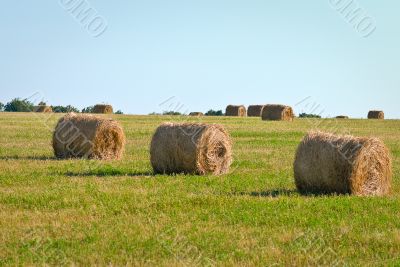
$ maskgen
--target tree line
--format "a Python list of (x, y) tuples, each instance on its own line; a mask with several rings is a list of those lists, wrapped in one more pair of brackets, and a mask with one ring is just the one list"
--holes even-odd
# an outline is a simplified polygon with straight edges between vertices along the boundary
[[(187, 115), (180, 112), (174, 111), (165, 111), (162, 113), (158, 113), (154, 112), (149, 114), (150, 115), (171, 115), (176, 116), (180, 115), (182, 116)], [(212, 110), (212, 109), (208, 111), (203, 115), (208, 116), (223, 116), (226, 114), (221, 110)]]
[[(0, 111), (3, 112), (33, 112), (36, 106), (35, 104), (26, 99), (15, 98), (9, 102), (5, 104), (4, 104), (0, 102)], [(92, 113), (94, 108), (94, 106), (85, 107), (84, 109), (80, 110), (77, 108), (71, 105), (63, 106), (59, 105), (61, 106), (51, 106), (53, 112), (58, 113), (67, 113), (71, 112), (80, 113), (80, 112), (85, 113)], [(47, 106), (46, 102), (41, 102), (37, 105), (40, 106)], [(119, 110), (114, 114), (123, 114), (123, 112)]]
[[(5, 104), (0, 102), (0, 112), (31, 112), (35, 110), (36, 105), (28, 100), (26, 99), (15, 98), (9, 102)], [(93, 113), (94, 106), (85, 107), (81, 110), (71, 105), (64, 106), (58, 105), (60, 106), (51, 106), (53, 112), (58, 113), (67, 113), (71, 112), (80, 113)], [(224, 112), (221, 110), (215, 110), (211, 109), (204, 114), (206, 116), (225, 116)], [(148, 115), (185, 115), (181, 113), (174, 111), (165, 111), (162, 113), (152, 113)], [(47, 106), (47, 103), (43, 102), (39, 102), (38, 106)], [(120, 109), (114, 113), (117, 114), (124, 114)]]

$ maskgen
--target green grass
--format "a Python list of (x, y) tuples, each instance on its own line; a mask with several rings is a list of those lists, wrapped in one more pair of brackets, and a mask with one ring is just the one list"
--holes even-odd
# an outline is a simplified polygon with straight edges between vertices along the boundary
[[(123, 161), (103, 162), (83, 160), (55, 160), (52, 153), (51, 137), (58, 115), (48, 115), (0, 113), (0, 265), (90, 265), (142, 265), (183, 266), (204, 265), (243, 266), (332, 265), (336, 264), (381, 266), (400, 265), (400, 121), (336, 120), (298, 119), (292, 123), (278, 122), (264, 122), (256, 118), (201, 118), (203, 122), (222, 123), (231, 134), (234, 142), (234, 162), (230, 174), (222, 176), (153, 176), (149, 160), (149, 145), (152, 133), (160, 122), (167, 120), (181, 121), (188, 118), (147, 116), (114, 116), (123, 124), (127, 137), (127, 147)], [(309, 129), (319, 129), (356, 135), (380, 137), (389, 147), (393, 156), (393, 194), (389, 197), (375, 198), (344, 196), (301, 196), (295, 190), (292, 166), (297, 145)]]

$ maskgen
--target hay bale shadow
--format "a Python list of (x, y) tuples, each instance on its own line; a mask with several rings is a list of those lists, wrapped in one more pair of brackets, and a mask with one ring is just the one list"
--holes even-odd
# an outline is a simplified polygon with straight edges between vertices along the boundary
[(54, 157), (44, 156), (23, 156), (14, 155), (10, 156), (0, 156), (0, 160), (27, 160), (44, 161), (58, 161), (58, 159)]
[(350, 196), (350, 193), (340, 193), (329, 191), (325, 191), (318, 189), (313, 190), (309, 189), (311, 190), (303, 190), (297, 191), (299, 195), (306, 197), (327, 197), (344, 196)]
[(292, 190), (286, 189), (272, 189), (274, 190), (269, 190), (257, 192), (255, 191), (247, 194), (253, 197), (265, 197), (274, 198), (284, 196), (291, 196), (295, 194), (298, 194), (298, 191), (293, 189)]
[(270, 190), (263, 191), (243, 192), (235, 192), (230, 194), (230, 195), (243, 196), (260, 197), (271, 198), (275, 198), (283, 196), (292, 196), (299, 193), (298, 192), (298, 191), (294, 189), (274, 189)]
[(288, 197), (298, 196), (307, 197), (323, 197), (340, 196), (344, 196), (349, 194), (339, 194), (330, 192), (314, 191), (299, 191), (295, 189), (273, 189), (271, 190), (262, 191), (244, 192), (236, 193), (233, 195), (248, 196), (254, 197), (271, 198), (276, 198), (285, 196)]
[(126, 172), (119, 170), (111, 170), (113, 171), (107, 170), (92, 170), (94, 171), (80, 172), (72, 172), (70, 171), (65, 173), (66, 176), (71, 177), (97, 177), (118, 176), (139, 177), (152, 177), (156, 175), (152, 172), (143, 172), (139, 171), (135, 172)]

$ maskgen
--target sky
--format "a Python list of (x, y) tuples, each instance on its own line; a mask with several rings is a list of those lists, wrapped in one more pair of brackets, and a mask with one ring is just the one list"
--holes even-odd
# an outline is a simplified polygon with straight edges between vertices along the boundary
[(72, 105), (81, 109), (99, 103), (108, 103), (128, 114), (143, 114), (173, 110), (182, 112), (224, 109), (229, 104), (285, 104), (293, 106), (295, 112), (319, 113), (324, 117), (346, 115), (358, 118), (366, 117), (370, 109), (384, 110), (387, 118), (400, 118), (399, 98), (400, 94), (400, 30), (399, 1), (313, 0), (303, 1), (231, 0), (171, 1), (153, 0), (140, 1), (72, 0), (56, 0), (48, 1), (15, 0), (2, 2), (0, 10), (0, 102), (5, 103), (16, 97), (25, 98), (36, 95), (53, 105)]

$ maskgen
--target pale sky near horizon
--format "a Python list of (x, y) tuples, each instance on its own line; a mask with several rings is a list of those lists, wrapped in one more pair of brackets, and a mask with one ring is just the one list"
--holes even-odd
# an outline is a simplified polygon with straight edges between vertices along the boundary
[(16, 97), (24, 98), (38, 92), (52, 105), (71, 105), (81, 108), (103, 102), (112, 104), (115, 108), (130, 114), (145, 114), (166, 110), (178, 104), (183, 106), (180, 111), (206, 111), (210, 109), (224, 109), (229, 104), (258, 104), (275, 103), (292, 105), (297, 113), (303, 111), (310, 112), (314, 103), (319, 107), (315, 111), (325, 116), (348, 115), (354, 117), (365, 117), (370, 109), (384, 110), (388, 118), (400, 118), (399, 98), (400, 78), (398, 71), (400, 67), (400, 28), (400, 1), (355, 1), (366, 18), (371, 18), (376, 29), (367, 38), (332, 4), (341, 0), (302, 1), (288, 0), (275, 1), (255, 0), (246, 1), (224, 0), (180, 1), (176, 0), (118, 1), (91, 0), (84, 3), (95, 9), (107, 26), (101, 36), (95, 37), (66, 5), (77, 0), (35, 1), (17, 0), (3, 2), (0, 9), (0, 74), (0, 102), (5, 103)]

